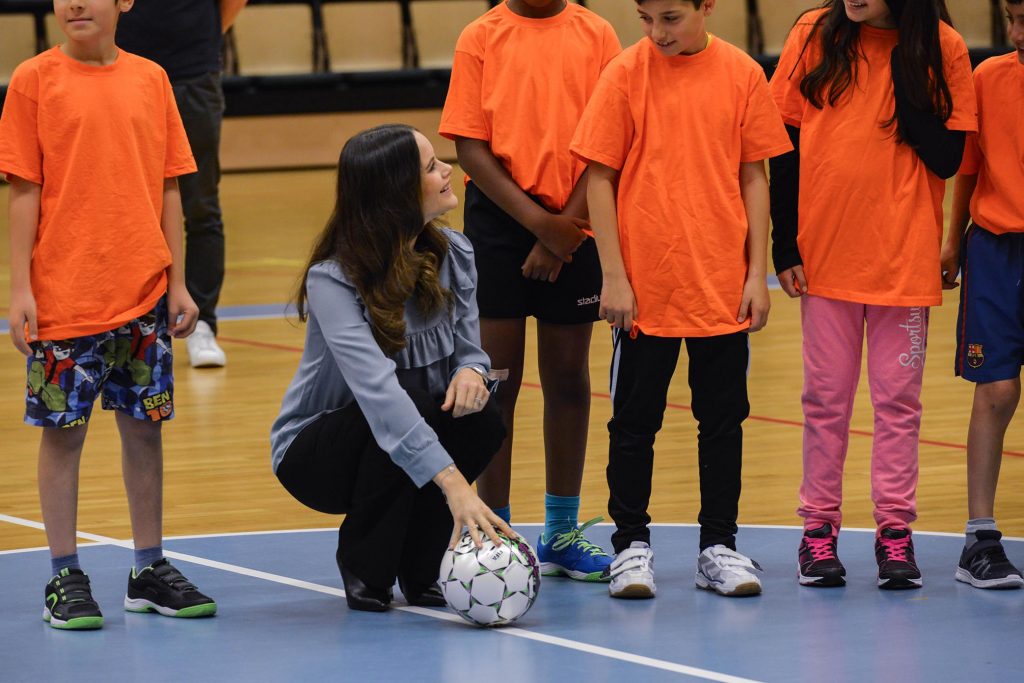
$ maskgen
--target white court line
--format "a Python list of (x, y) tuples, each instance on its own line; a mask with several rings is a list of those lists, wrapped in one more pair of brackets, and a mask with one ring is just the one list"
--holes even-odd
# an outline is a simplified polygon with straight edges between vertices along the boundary
[[(761, 683), (755, 680), (730, 675), (571, 640), (555, 636), (537, 633), (514, 627), (493, 629), (494, 633), (521, 638), (656, 669), (722, 683)], [(187, 554), (165, 550), (166, 557), (221, 570), (343, 598), (346, 594), (340, 589)], [(394, 606), (395, 610), (463, 624), (461, 617), (451, 613), (410, 606)], [(79, 531), (78, 537), (124, 548), (133, 548), (131, 542)], [(31, 520), (0, 514), (0, 521), (22, 526), (41, 529), (43, 524)]]
[[(290, 529), (250, 531), (165, 536), (163, 540), (186, 540), (281, 534), (313, 533), (335, 531), (337, 527), (326, 527), (322, 528)], [(804, 527), (798, 525), (740, 524), (738, 528), (751, 530), (764, 529), (798, 531)], [(915, 531), (914, 536), (928, 536), (958, 538), (962, 537), (964, 533), (957, 532)], [(0, 514), (0, 522), (17, 519), (22, 521), (12, 523), (44, 530), (44, 525), (41, 523)], [(700, 528), (698, 523), (651, 523), (649, 527), (694, 528)], [(47, 550), (46, 546), (6, 550), (0, 550), (0, 555)], [(876, 529), (852, 527), (843, 527), (843, 531), (875, 534)], [(1024, 537), (1003, 536), (1002, 540), (1017, 542), (1024, 542)], [(518, 524), (540, 526), (543, 521), (523, 521)], [(593, 525), (597, 527), (609, 527), (614, 525), (608, 521)], [(106, 545), (106, 542), (97, 542), (96, 545)]]
[[(293, 534), (335, 531), (337, 527), (326, 527), (322, 528), (290, 529), (250, 531), (165, 536), (163, 540), (186, 540), (279, 534)], [(800, 531), (803, 527), (798, 525), (740, 524), (738, 528), (752, 530), (763, 529)], [(0, 521), (11, 521), (11, 523), (44, 530), (44, 525), (38, 522), (8, 516), (0, 513)], [(964, 533), (957, 532), (915, 531), (914, 536), (928, 536), (958, 538), (962, 537)], [(698, 523), (651, 523), (649, 527), (694, 528), (700, 528)], [(45, 546), (7, 550), (0, 550), (0, 555), (47, 550)], [(843, 531), (875, 534), (876, 529), (852, 527), (843, 527)], [(1002, 540), (1017, 542), (1024, 542), (1024, 537), (1003, 536)], [(518, 524), (539, 526), (544, 523), (541, 521), (523, 521)], [(609, 527), (614, 525), (608, 521), (593, 525), (597, 527)], [(96, 545), (106, 545), (108, 542), (97, 542)]]

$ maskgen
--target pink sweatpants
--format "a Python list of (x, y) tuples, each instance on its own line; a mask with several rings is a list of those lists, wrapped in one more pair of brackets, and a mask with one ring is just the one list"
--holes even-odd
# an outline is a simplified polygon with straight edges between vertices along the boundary
[(922, 407), (920, 401), (929, 311), (927, 307), (872, 306), (804, 295), (801, 306), (804, 371), (802, 403), (805, 420), (803, 450), (803, 478), (800, 490), (800, 513), (808, 530), (828, 521), (837, 532), (841, 525), (842, 482), (854, 398), (859, 379), (865, 324), (867, 328), (869, 386), (874, 413), (874, 435), (871, 466), (871, 490), (877, 528), (892, 526), (905, 527), (916, 519), (916, 489), (918, 477), (918, 444)]

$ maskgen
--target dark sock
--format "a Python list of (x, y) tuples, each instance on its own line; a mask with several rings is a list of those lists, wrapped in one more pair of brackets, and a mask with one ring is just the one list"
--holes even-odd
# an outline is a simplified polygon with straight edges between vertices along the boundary
[(58, 576), (61, 572), (62, 569), (81, 569), (78, 553), (77, 552), (69, 555), (58, 557), (51, 557), (51, 576)]
[(163, 558), (162, 545), (149, 548), (137, 549), (134, 552), (134, 563), (136, 575), (144, 569)]

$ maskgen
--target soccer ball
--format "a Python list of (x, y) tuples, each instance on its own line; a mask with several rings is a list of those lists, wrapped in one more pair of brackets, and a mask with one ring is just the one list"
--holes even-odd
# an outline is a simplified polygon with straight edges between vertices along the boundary
[(439, 582), (448, 606), (467, 621), (482, 626), (499, 626), (511, 623), (526, 613), (535, 601), (540, 588), (540, 568), (535, 552), (525, 540), (509, 538), (501, 534), (502, 544), (497, 546), (486, 536), (481, 550), (476, 548), (469, 533), (465, 531), (453, 550), (446, 551), (441, 564)]

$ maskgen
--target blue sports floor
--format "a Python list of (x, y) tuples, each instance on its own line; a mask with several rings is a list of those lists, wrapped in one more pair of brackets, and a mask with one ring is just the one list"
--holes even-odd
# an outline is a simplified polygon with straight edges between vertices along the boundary
[[(843, 530), (839, 550), (848, 570), (848, 586), (837, 589), (800, 588), (795, 579), (796, 528), (742, 527), (738, 547), (765, 567), (763, 596), (729, 599), (693, 588), (697, 530), (691, 525), (654, 525), (653, 536), (658, 597), (647, 602), (609, 599), (605, 585), (546, 578), (533, 608), (516, 626), (491, 630), (472, 627), (444, 609), (407, 608), (396, 589), (396, 609), (382, 615), (347, 610), (334, 560), (336, 529), (168, 539), (165, 547), (178, 566), (220, 605), (217, 617), (194, 621), (123, 612), (122, 603), (131, 557), (128, 543), (86, 535), (80, 554), (106, 619), (102, 631), (61, 633), (40, 619), (49, 553), (42, 549), (0, 552), (0, 681), (309, 681), (627, 681), (700, 680), (723, 681), (1024, 681), (1024, 591), (982, 591), (954, 581), (953, 575), (962, 537), (918, 532), (914, 538), (926, 586), (916, 591), (888, 592), (876, 589), (872, 531)], [(1005, 543), (1012, 560), (1024, 565), (1024, 538)], [(593, 527), (591, 537), (607, 546), (611, 526)], [(516, 528), (533, 540), (540, 527), (522, 524)]]

